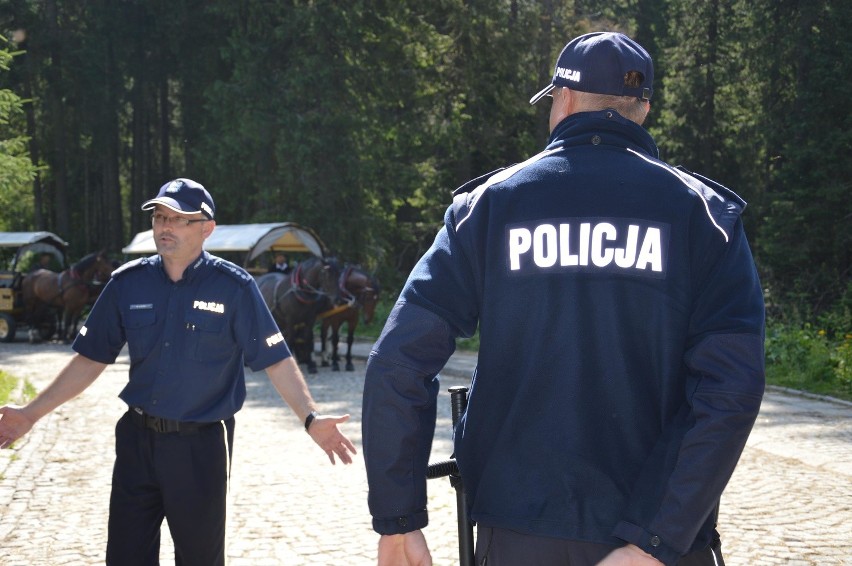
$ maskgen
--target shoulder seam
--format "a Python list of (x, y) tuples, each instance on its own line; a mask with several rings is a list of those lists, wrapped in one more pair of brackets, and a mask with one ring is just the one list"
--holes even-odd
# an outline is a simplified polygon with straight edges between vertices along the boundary
[[(730, 237), (726, 230), (719, 224), (710, 209), (708, 198), (684, 179), (682, 175), (687, 175), (669, 165), (657, 160), (650, 159), (629, 148), (627, 150), (650, 164), (660, 168), (670, 174), (689, 190), (697, 195), (700, 199), (703, 205), (707, 217), (713, 225), (723, 236), (726, 243), (730, 241)], [(691, 177), (706, 187), (699, 178)], [(714, 196), (724, 201), (722, 197), (714, 192)]]
[(464, 217), (460, 219), (456, 226), (457, 231), (471, 215), (480, 198), (489, 187), (493, 185), (509, 179), (516, 173), (540, 160), (564, 149), (561, 145), (555, 148), (543, 151), (535, 155), (520, 163), (514, 165), (505, 169), (500, 170), (470, 192), (472, 195), (472, 200)]

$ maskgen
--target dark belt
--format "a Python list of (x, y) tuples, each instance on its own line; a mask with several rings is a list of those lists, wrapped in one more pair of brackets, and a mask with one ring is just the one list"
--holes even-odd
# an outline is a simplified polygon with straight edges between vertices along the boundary
[(191, 434), (197, 432), (201, 429), (219, 423), (203, 422), (196, 422), (180, 421), (158, 417), (147, 414), (139, 407), (131, 407), (128, 412), (131, 416), (132, 421), (139, 426), (145, 428), (161, 433), (172, 433)]

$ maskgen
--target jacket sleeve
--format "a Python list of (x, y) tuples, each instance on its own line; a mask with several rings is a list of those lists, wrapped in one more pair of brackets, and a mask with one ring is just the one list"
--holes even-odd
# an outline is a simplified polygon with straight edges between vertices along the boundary
[(381, 534), (404, 533), (424, 527), (428, 521), (426, 510), (426, 475), (436, 421), (436, 404), (439, 388), (437, 375), (455, 350), (455, 337), (472, 335), (477, 326), (477, 308), (470, 273), (452, 226), (452, 213), (448, 210), (446, 227), (439, 231), (432, 246), (415, 266), (368, 360), (363, 394), (362, 421), (363, 448), (369, 488), (368, 501), (374, 529)]
[[(677, 417), (667, 425), (635, 484), (630, 507), (614, 531), (615, 536), (638, 546), (666, 564), (675, 564), (680, 556), (689, 552), (699, 530), (707, 522), (713, 522), (720, 497), (735, 468), (758, 413), (764, 390), (764, 302), (753, 259), (739, 219), (731, 231), (731, 238), (702, 275), (696, 286), (694, 304), (684, 361), (687, 374), (684, 403)], [(653, 505), (642, 504), (639, 500), (652, 501)]]
[(373, 519), (373, 527), (379, 534), (398, 534), (422, 528), (428, 524), (426, 508), (426, 474), (436, 422), (436, 403), (439, 387), (437, 375), (455, 349), (454, 340), (447, 323), (435, 314), (413, 303), (401, 301), (396, 304), (381, 335), (369, 357), (364, 385), (362, 419), (363, 448), (369, 488), (368, 503)]

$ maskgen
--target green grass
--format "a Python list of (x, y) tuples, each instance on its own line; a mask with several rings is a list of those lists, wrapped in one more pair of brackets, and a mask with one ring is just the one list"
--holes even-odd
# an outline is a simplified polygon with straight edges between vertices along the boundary
[(0, 369), (0, 405), (4, 405), (10, 403), (17, 404), (24, 403), (35, 396), (36, 392), (34, 387), (29, 381), (18, 378)]
[[(35, 387), (27, 380), (23, 380), (1, 369), (0, 370), (0, 406), (8, 404), (23, 404), (35, 397), (36, 393)], [(16, 459), (17, 455), (12, 453), (11, 460)], [(4, 479), (1, 473), (0, 475), (0, 480)]]

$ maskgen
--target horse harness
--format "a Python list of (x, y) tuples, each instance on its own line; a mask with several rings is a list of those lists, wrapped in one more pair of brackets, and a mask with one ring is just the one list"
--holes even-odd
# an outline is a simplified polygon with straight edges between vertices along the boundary
[(279, 298), (278, 290), (286, 278), (281, 278), (277, 281), (273, 290), (273, 296), (276, 304), (287, 295), (292, 293), (298, 301), (304, 304), (312, 304), (318, 302), (322, 297), (328, 295), (323, 291), (313, 286), (305, 277), (303, 273), (302, 264), (300, 264), (291, 272), (290, 279), (290, 286), (284, 294)]
[[(87, 286), (87, 282), (83, 280), (81, 275), (78, 270), (72, 267), (67, 270), (63, 271), (58, 274), (57, 283), (58, 292), (44, 302), (52, 304), (54, 300), (61, 297), (70, 290), (82, 286)], [(65, 286), (64, 280), (66, 277), (70, 277), (70, 285)]]

